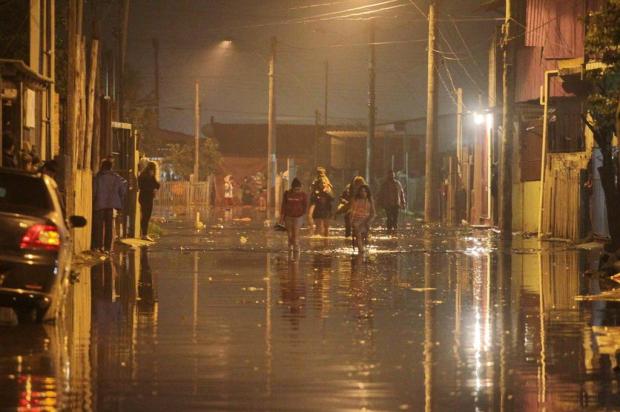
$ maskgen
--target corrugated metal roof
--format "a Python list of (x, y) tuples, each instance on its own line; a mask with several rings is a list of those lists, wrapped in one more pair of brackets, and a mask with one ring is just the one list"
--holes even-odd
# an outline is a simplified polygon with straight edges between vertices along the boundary
[[(536, 100), (540, 97), (540, 87), (544, 84), (544, 71), (558, 69), (561, 60), (583, 58), (585, 31), (583, 18), (586, 12), (586, 0), (527, 0), (526, 5), (525, 37), (524, 46), (517, 53), (516, 75), (518, 87), (516, 93), (516, 102), (522, 102)], [(569, 95), (562, 89), (560, 80), (551, 84), (551, 96), (556, 97)]]

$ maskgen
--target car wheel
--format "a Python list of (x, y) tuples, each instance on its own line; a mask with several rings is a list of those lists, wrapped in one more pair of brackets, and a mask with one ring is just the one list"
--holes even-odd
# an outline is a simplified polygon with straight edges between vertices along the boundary
[(20, 309), (15, 309), (15, 312), (17, 316), (18, 322), (20, 324), (30, 324), (36, 321), (36, 310), (33, 308), (18, 308)]

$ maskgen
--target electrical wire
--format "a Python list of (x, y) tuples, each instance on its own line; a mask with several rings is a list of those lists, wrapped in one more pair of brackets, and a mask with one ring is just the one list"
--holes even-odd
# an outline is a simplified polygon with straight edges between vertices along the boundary
[(469, 47), (456, 23), (452, 18), (452, 22), (453, 26), (458, 35), (468, 54), (472, 59), (481, 76), (484, 77), (484, 74), (482, 69), (479, 65), (470, 48)]
[(409, 4), (410, 2), (416, 9), (424, 18), (426, 20), (428, 20), (428, 17), (424, 12), (416, 3), (414, 0), (409, 0)]
[[(460, 60), (455, 60), (472, 83), (478, 90), (481, 93), (485, 92), (484, 91), (470, 73)], [(450, 51), (455, 55), (457, 54), (445, 35), (444, 35), (443, 31), (439, 28), (438, 27), (438, 31), (444, 42)]]

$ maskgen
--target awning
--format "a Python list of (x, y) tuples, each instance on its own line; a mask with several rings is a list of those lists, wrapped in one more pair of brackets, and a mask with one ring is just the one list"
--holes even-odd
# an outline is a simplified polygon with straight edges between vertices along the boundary
[(11, 59), (0, 59), (0, 73), (3, 78), (19, 78), (20, 80), (28, 82), (30, 86), (43, 89), (53, 83), (53, 80), (40, 74), (33, 70), (21, 60)]

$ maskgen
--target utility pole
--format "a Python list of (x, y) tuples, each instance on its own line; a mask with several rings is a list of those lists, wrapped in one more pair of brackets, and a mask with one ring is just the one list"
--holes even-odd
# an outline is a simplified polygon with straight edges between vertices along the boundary
[(154, 87), (155, 109), (155, 115), (156, 127), (159, 128), (160, 110), (160, 84), (159, 61), (159, 41), (157, 38), (153, 38), (152, 41), (154, 52)]
[(315, 127), (314, 150), (314, 163), (315, 169), (319, 164), (319, 147), (320, 129), (319, 131), (320, 123), (320, 114), (319, 110), (315, 110)]
[(513, 146), (513, 109), (515, 90), (515, 80), (514, 71), (515, 49), (513, 27), (513, 20), (516, 10), (516, 0), (506, 0), (503, 45), (503, 73), (502, 77), (503, 99), (502, 134), (500, 153), (500, 165), (501, 169), (500, 186), (500, 206), (499, 223), (501, 232), (503, 236), (510, 238), (512, 233), (512, 172)]
[(467, 216), (456, 210), (458, 210), (466, 205), (459, 204), (458, 199), (460, 199), (459, 194), (463, 190), (465, 190), (464, 178), (465, 174), (464, 160), (463, 129), (463, 88), (457, 88), (457, 105), (456, 132), (457, 152), (456, 173), (456, 178), (453, 183), (455, 183), (451, 189), (452, 193), (452, 199), (455, 213), (451, 214), (452, 221), (451, 224), (456, 224), (461, 220), (457, 217)]
[(118, 111), (120, 120), (124, 122), (124, 101), (123, 80), (125, 72), (127, 42), (128, 26), (129, 16), (130, 0), (122, 0), (120, 11), (120, 21), (121, 23), (119, 41), (119, 57), (118, 80), (120, 87), (118, 87)]
[(323, 144), (319, 145), (319, 149), (325, 155), (319, 156), (323, 162), (327, 165), (331, 164), (331, 142), (329, 136), (327, 136), (328, 126), (328, 107), (329, 85), (329, 64), (327, 60), (325, 62), (325, 73), (324, 96), (324, 103), (323, 124), (324, 126), (322, 135), (319, 137), (319, 141)]
[(65, 203), (68, 215), (73, 214), (75, 210), (74, 191), (74, 177), (76, 169), (76, 154), (77, 116), (78, 95), (77, 84), (78, 56), (79, 40), (81, 37), (81, 29), (80, 22), (82, 10), (82, 0), (69, 0), (68, 4), (67, 23), (67, 92), (66, 133), (66, 138), (63, 147), (64, 173)]
[(457, 156), (459, 175), (463, 174), (462, 173), (462, 166), (464, 162), (463, 145), (463, 88), (457, 88), (457, 117), (456, 134), (457, 148)]
[(325, 69), (324, 102), (324, 124), (325, 130), (327, 130), (328, 120), (328, 96), (329, 88), (328, 90), (329, 82), (329, 64), (327, 60), (325, 62)]
[(427, 106), (426, 139), (425, 174), (425, 222), (430, 223), (436, 221), (437, 217), (437, 190), (436, 153), (437, 126), (436, 122), (437, 102), (435, 50), (436, 26), (435, 15), (436, 1), (432, 0), (429, 5), (428, 22), (428, 77)]
[(200, 127), (200, 100), (199, 92), (200, 86), (198, 80), (195, 83), (195, 103), (194, 107), (195, 135), (195, 144), (194, 163), (193, 172), (194, 182), (199, 182), (199, 149)]
[(272, 210), (274, 210), (275, 182), (275, 175), (277, 167), (276, 158), (276, 124), (275, 79), (276, 50), (277, 46), (277, 40), (275, 36), (271, 38), (271, 55), (268, 74), (269, 78), (269, 97), (268, 120), (268, 140), (267, 179), (267, 218), (270, 219), (272, 215)]
[(375, 40), (375, 29), (374, 20), (370, 20), (369, 41), (369, 70), (368, 113), (368, 129), (366, 141), (366, 163), (365, 176), (368, 183), (370, 185), (372, 154), (372, 144), (374, 143), (375, 133), (376, 98), (375, 87), (375, 81), (376, 75), (375, 71), (376, 63)]

